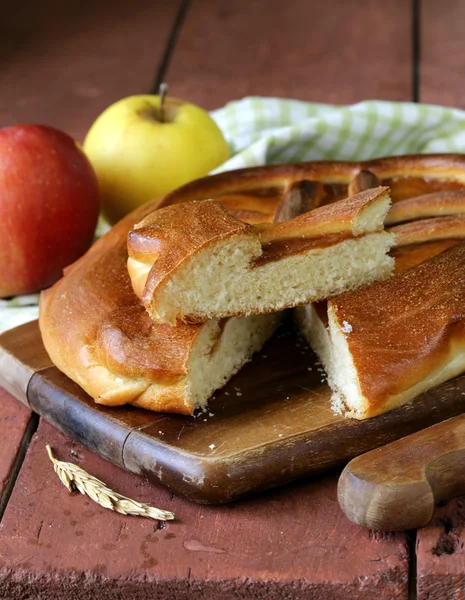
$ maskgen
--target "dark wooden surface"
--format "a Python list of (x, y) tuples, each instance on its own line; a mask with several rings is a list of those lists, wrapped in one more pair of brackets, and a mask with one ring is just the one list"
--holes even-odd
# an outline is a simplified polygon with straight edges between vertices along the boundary
[(82, 142), (90, 125), (107, 106), (124, 96), (147, 92), (151, 87), (177, 14), (177, 2), (141, 0), (136, 5), (126, 0), (121, 2), (82, 0), (70, 0), (64, 3), (57, 0), (46, 0), (41, 3), (28, 0), (3, 4), (0, 22), (0, 127), (21, 123), (36, 123), (52, 125), (66, 131)]
[(465, 564), (464, 541), (465, 513), (465, 497), (463, 496), (441, 503), (437, 508), (431, 522), (424, 528), (418, 531), (416, 546), (417, 586), (418, 600), (460, 600), (464, 597), (465, 583)]
[[(8, 495), (12, 486), (19, 467), (21, 459), (22, 441), (27, 438), (26, 433), (31, 429), (33, 420), (31, 412), (27, 407), (19, 405), (17, 401), (4, 390), (0, 388), (0, 403), (2, 409), (0, 415), (0, 514), (1, 514), (8, 500)], [(26, 449), (28, 440), (26, 439), (26, 444), (24, 449)]]
[(464, 37), (463, 24), (465, 17), (465, 4), (459, 0), (447, 0), (443, 2), (437, 2), (433, 0), (422, 0), (421, 5), (420, 26), (421, 48), (421, 59), (419, 77), (419, 98), (421, 102), (465, 108), (465, 90), (458, 84), (465, 74), (465, 65), (463, 55), (464, 47), (463, 43)]
[[(437, 509), (430, 526), (406, 536), (374, 536), (350, 524), (336, 506), (336, 474), (221, 508), (208, 508), (173, 499), (181, 521), (159, 530), (153, 522), (114, 515), (80, 497), (71, 497), (55, 477), (42, 446), (51, 441), (60, 458), (74, 460), (123, 492), (173, 509), (169, 493), (123, 471), (79, 447), (44, 422), (29, 448), (28, 443), (34, 424), (27, 426), (28, 411), (3, 394), (0, 433), (2, 477), (14, 482), (25, 449), (26, 458), (11, 495), (2, 495), (7, 507), (0, 529), (1, 562), (0, 598), (91, 598), (82, 591), (100, 585), (98, 598), (208, 598), (278, 598), (400, 598), (415, 597), (416, 585), (421, 600), (463, 598), (465, 566), (463, 560), (463, 499), (456, 499)], [(249, 93), (344, 103), (372, 97), (465, 106), (462, 80), (465, 69), (462, 3), (458, 0), (402, 2), (288, 1), (284, 10), (268, 0), (232, 3), (225, 0), (187, 0), (184, 26), (180, 24), (178, 2), (116, 3), (59, 3), (55, 1), (5, 3), (0, 22), (0, 126), (28, 120), (53, 124), (82, 139), (95, 116), (110, 102), (128, 94), (148, 92), (166, 73), (174, 94), (212, 108)], [(413, 60), (413, 11), (421, 40), (421, 63)]]
[[(126, 405), (117, 408), (98, 405), (76, 384), (52, 365), (43, 347), (37, 322), (29, 323), (0, 336), (0, 383), (7, 386), (35, 412), (73, 438), (114, 463), (200, 503), (213, 504), (224, 503), (307, 476), (339, 467), (355, 456), (460, 413), (463, 409), (462, 395), (465, 391), (465, 376), (446, 383), (416, 398), (414, 402), (372, 419), (359, 421), (334, 415), (331, 409), (331, 392), (322, 375), (314, 355), (289, 318), (258, 354), (211, 399), (206, 412), (198, 412), (195, 417), (154, 413)], [(385, 493), (377, 493), (378, 503), (389, 501)], [(24, 400), (22, 390), (27, 390)]]
[[(53, 600), (57, 598), (140, 599), (166, 598), (180, 600), (231, 600), (239, 598), (265, 598), (299, 600), (303, 598), (372, 599), (374, 593), (381, 598), (407, 598), (409, 552), (404, 534), (378, 536), (349, 523), (340, 510), (335, 496), (336, 476), (327, 476), (264, 494), (260, 497), (221, 507), (203, 507), (172, 495), (161, 487), (153, 486), (108, 463), (62, 434), (41, 420), (4, 516), (0, 534), (0, 588), (3, 598)], [(45, 450), (45, 443), (50, 443), (59, 459), (73, 461), (125, 494), (175, 512), (177, 520), (165, 524), (109, 513), (80, 495), (70, 495), (55, 476)]]
[(167, 75), (173, 93), (211, 109), (220, 107), (229, 101), (249, 95), (288, 97), (317, 102), (350, 103), (372, 98), (391, 100), (409, 100), (411, 92), (411, 6), (403, 0), (386, 1), (381, 9), (377, 0), (360, 0), (356, 3), (336, 0), (329, 3), (325, 0), (293, 0), (289, 3), (278, 0), (237, 0), (233, 3), (228, 0), (198, 0), (193, 2), (178, 42), (173, 52)]
[[(464, 34), (462, 26), (465, 15), (465, 5), (459, 0), (447, 0), (439, 4), (433, 0), (422, 0), (418, 3), (420, 8), (419, 25), (421, 59), (418, 66), (417, 80), (418, 88), (418, 98), (422, 102), (465, 108), (465, 94), (461, 82), (465, 73)], [(465, 501), (463, 496), (443, 503), (436, 510), (431, 523), (416, 532), (416, 552), (415, 575), (417, 586), (417, 596), (419, 600), (462, 600), (465, 592), (465, 555), (464, 551), (465, 533)]]

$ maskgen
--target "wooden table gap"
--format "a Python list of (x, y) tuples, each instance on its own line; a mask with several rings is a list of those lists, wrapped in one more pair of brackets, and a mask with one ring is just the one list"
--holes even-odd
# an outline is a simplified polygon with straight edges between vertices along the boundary
[(2, 490), (0, 488), (0, 524), (12, 493), (26, 455), (33, 435), (38, 427), (40, 419), (38, 415), (31, 412), (18, 447), (16, 445), (17, 452), (10, 466), (7, 480), (6, 480)]
[(421, 0), (412, 0), (412, 101), (417, 103), (420, 102), (420, 87), (421, 65), (421, 16), (420, 12), (421, 8)]
[[(434, 0), (413, 0), (417, 6), (418, 32), (418, 100), (425, 103), (465, 108), (465, 95), (463, 85), (463, 75), (465, 71), (465, 45), (463, 33), (463, 25), (465, 18), (465, 4), (459, 0), (445, 0), (441, 3)], [(417, 532), (416, 551), (416, 560), (417, 596), (418, 600), (460, 600), (464, 599), (465, 581), (465, 496), (438, 504), (431, 522)]]
[(178, 39), (181, 34), (182, 28), (188, 12), (191, 6), (191, 0), (180, 0), (179, 7), (174, 23), (158, 68), (154, 84), (151, 89), (150, 93), (154, 94), (158, 94), (160, 85), (164, 82), (171, 58), (175, 48)]

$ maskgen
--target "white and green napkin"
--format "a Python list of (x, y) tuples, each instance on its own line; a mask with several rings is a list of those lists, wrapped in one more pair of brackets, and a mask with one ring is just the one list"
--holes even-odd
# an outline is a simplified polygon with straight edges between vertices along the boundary
[[(465, 152), (465, 111), (437, 106), (377, 101), (367, 101), (349, 106), (336, 106), (281, 99), (251, 97), (228, 104), (212, 114), (230, 145), (232, 158), (214, 172), (218, 172), (259, 165), (303, 161), (326, 160), (363, 160), (383, 156), (416, 153), (432, 153)], [(38, 317), (37, 294), (0, 301), (0, 332)]]

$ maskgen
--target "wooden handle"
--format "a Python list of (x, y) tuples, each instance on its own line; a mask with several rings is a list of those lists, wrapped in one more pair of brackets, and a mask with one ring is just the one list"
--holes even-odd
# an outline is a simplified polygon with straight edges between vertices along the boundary
[(375, 529), (389, 531), (412, 529), (426, 525), (430, 520), (437, 502), (465, 492), (465, 413), (364, 454), (350, 461), (340, 476), (338, 487), (338, 498), (340, 506), (348, 518), (356, 524)]

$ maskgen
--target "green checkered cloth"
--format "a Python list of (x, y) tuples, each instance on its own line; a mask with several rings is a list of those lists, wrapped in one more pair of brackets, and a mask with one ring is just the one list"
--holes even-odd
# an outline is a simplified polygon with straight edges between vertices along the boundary
[[(465, 152), (465, 111), (428, 105), (374, 101), (367, 101), (344, 107), (272, 98), (249, 97), (226, 105), (212, 114), (229, 143), (232, 158), (214, 172), (218, 172), (259, 165), (321, 160), (363, 160), (383, 156), (413, 153), (432, 153)], [(38, 317), (37, 294), (0, 301), (0, 332)], [(105, 226), (101, 222), (97, 234), (103, 233)]]

